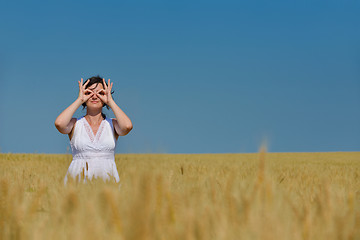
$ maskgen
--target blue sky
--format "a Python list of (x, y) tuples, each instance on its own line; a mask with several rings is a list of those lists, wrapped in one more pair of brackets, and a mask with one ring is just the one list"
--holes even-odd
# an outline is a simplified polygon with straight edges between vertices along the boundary
[[(114, 99), (132, 120), (134, 128), (129, 135), (119, 138), (117, 153), (233, 153), (256, 152), (263, 139), (267, 139), (269, 151), (280, 152), (360, 151), (360, 2), (354, 1), (186, 1), (31, 1), (2, 3), (0, 9), (0, 86), (0, 152), (50, 153), (65, 153), (69, 145), (67, 136), (59, 133), (54, 126), (54, 121), (58, 114), (76, 99), (78, 93), (77, 80), (98, 74), (114, 81)], [(85, 111), (78, 109), (75, 118), (84, 115)], [(114, 117), (111, 111), (104, 110), (109, 116)]]

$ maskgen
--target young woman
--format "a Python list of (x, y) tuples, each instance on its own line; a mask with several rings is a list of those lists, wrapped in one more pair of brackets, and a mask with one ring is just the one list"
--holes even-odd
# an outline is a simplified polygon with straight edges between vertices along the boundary
[[(83, 85), (83, 78), (79, 82), (79, 95), (77, 99), (56, 118), (55, 125), (59, 132), (63, 134), (68, 134), (72, 151), (73, 158), (64, 180), (65, 185), (69, 177), (79, 180), (90, 180), (94, 178), (100, 178), (107, 181), (112, 179), (119, 183), (119, 177), (115, 163), (115, 148), (118, 137), (126, 135), (132, 130), (132, 122), (124, 112), (119, 107), (112, 98), (112, 90), (113, 83), (107, 82), (98, 76), (90, 77)], [(73, 118), (74, 112), (82, 105), (87, 110), (86, 115), (79, 118)], [(116, 118), (114, 119), (107, 118), (101, 111), (104, 106), (112, 109)]]

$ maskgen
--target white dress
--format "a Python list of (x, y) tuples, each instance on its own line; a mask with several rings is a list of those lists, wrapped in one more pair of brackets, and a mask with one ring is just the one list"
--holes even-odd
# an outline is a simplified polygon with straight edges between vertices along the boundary
[(95, 136), (90, 126), (85, 117), (79, 117), (76, 122), (73, 135), (70, 142), (73, 158), (64, 180), (64, 184), (66, 184), (70, 176), (78, 181), (84, 180), (85, 182), (94, 178), (101, 178), (105, 181), (111, 180), (115, 180), (116, 183), (120, 181), (115, 162), (115, 153), (116, 141), (112, 119), (109, 118), (103, 119)]

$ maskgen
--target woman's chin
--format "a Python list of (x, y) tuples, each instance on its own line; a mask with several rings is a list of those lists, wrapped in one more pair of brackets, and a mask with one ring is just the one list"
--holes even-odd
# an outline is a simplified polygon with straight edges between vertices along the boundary
[(90, 109), (94, 109), (94, 110), (98, 109), (102, 109), (103, 105), (102, 103), (93, 104), (89, 103), (91, 104), (87, 104), (87, 108)]

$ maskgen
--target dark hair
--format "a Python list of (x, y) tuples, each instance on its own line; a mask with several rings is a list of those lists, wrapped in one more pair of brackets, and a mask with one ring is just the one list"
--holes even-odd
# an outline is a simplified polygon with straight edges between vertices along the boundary
[[(89, 78), (85, 81), (83, 83), (84, 86), (87, 80), (88, 81), (89, 79), (89, 82), (86, 87), (86, 89), (90, 86), (94, 84), (98, 84), (95, 87), (95, 89), (100, 82), (101, 86), (102, 84), (104, 89), (105, 87), (104, 88), (103, 82), (103, 78), (101, 78), (98, 74), (97, 76), (93, 76)], [(103, 108), (105, 106), (108, 110), (109, 108), (109, 106), (105, 104), (103, 104)], [(106, 116), (104, 113), (103, 114), (102, 112), (102, 116), (105, 120)], [(85, 103), (82, 104), (84, 110), (85, 106), (86, 108), (86, 103)], [(115, 92), (113, 91), (110, 93), (112, 94)], [(106, 86), (107, 86), (106, 80), (105, 82)]]

